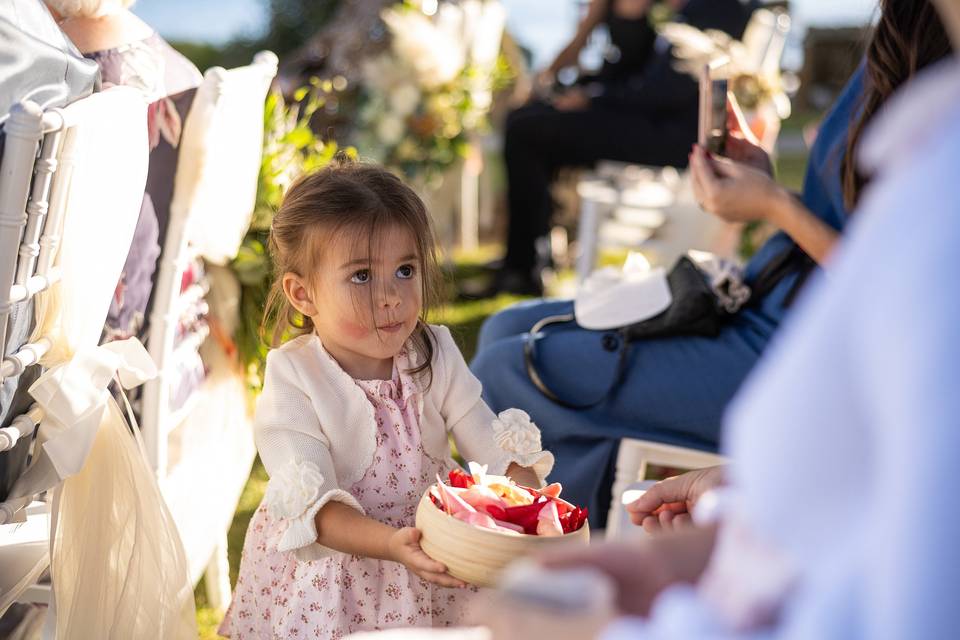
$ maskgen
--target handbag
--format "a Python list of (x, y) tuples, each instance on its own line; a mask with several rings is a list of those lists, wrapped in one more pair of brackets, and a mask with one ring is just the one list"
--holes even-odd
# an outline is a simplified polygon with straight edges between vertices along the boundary
[[(551, 401), (570, 409), (587, 409), (602, 403), (621, 382), (624, 372), (630, 344), (638, 340), (682, 336), (695, 336), (716, 337), (730, 313), (725, 310), (704, 274), (691, 259), (683, 255), (673, 266), (667, 276), (667, 282), (671, 293), (672, 301), (666, 310), (655, 316), (614, 330), (619, 337), (615, 379), (601, 397), (587, 403), (576, 403), (563, 399), (546, 384), (537, 368), (535, 342), (544, 338), (542, 330), (549, 326), (576, 322), (575, 314), (571, 313), (543, 318), (532, 327), (528, 338), (524, 343), (524, 362), (527, 373), (534, 386)], [(615, 337), (605, 341), (605, 346), (612, 343)]]
[[(627, 357), (631, 343), (645, 339), (687, 336), (717, 337), (727, 319), (736, 313), (723, 303), (709, 282), (709, 277), (688, 256), (681, 256), (666, 276), (672, 299), (669, 307), (654, 317), (616, 329), (607, 330), (608, 336), (604, 338), (604, 348), (618, 351), (615, 374), (612, 382), (599, 398), (588, 402), (578, 403), (563, 399), (547, 385), (537, 369), (536, 354), (536, 342), (544, 338), (543, 329), (549, 326), (577, 322), (573, 313), (543, 318), (532, 327), (524, 345), (524, 362), (526, 371), (533, 385), (546, 397), (558, 405), (575, 410), (589, 409), (603, 403), (619, 385), (625, 373)], [(783, 279), (792, 274), (799, 275), (785, 299), (785, 305), (790, 306), (817, 265), (795, 242), (791, 244), (772, 259), (749, 285), (750, 293), (743, 305), (756, 305)]]

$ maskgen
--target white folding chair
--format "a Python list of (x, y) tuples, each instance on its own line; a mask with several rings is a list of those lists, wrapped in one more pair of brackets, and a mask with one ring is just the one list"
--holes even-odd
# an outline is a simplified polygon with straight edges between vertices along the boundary
[[(276, 55), (261, 51), (249, 66), (228, 70), (216, 67), (207, 71), (185, 119), (169, 219), (155, 286), (147, 347), (159, 370), (157, 377), (144, 386), (141, 425), (147, 454), (183, 540), (191, 577), (196, 582), (206, 570), (208, 597), (214, 607), (228, 602), (230, 591), (226, 558), (226, 534), (255, 455), (243, 379), (222, 356), (212, 355), (207, 378), (181, 409), (171, 409), (171, 394), (178, 349), (196, 347), (176, 343), (177, 325), (186, 307), (207, 294), (208, 282), (198, 283), (181, 293), (181, 276), (198, 255), (214, 265), (222, 265), (234, 257), (249, 225), (254, 205), (262, 149), (263, 107), (267, 92), (278, 68)], [(179, 455), (171, 462), (170, 442), (179, 443)]]
[[(0, 174), (0, 327), (5, 327), (11, 305), (33, 300), (35, 304), (46, 301), (51, 286), (59, 282), (58, 304), (46, 308), (60, 310), (47, 315), (44, 327), (52, 328), (57, 335), (43, 334), (2, 358), (0, 377), (14, 377), (44, 357), (58, 339), (69, 350), (96, 345), (136, 222), (146, 174), (147, 142), (145, 105), (138, 91), (124, 87), (116, 87), (78, 101), (66, 107), (45, 112), (29, 101), (15, 106), (4, 127), (6, 140)], [(59, 483), (46, 467), (35, 464), (24, 473), (0, 509), (0, 613), (17, 598), (45, 601), (50, 590), (30, 587), (49, 562), (48, 549), (50, 514), (46, 503), (31, 503), (36, 495)], [(36, 405), (0, 432), (0, 451), (14, 447), (21, 438), (30, 436), (45, 414)], [(80, 228), (95, 229), (104, 226), (100, 239), (111, 251), (92, 242), (79, 242), (68, 248), (61, 243), (61, 237)], [(57, 265), (67, 256), (71, 267), (63, 270)], [(66, 317), (81, 309), (77, 322)], [(36, 445), (46, 439), (41, 427)], [(102, 188), (116, 180), (113, 190)]]

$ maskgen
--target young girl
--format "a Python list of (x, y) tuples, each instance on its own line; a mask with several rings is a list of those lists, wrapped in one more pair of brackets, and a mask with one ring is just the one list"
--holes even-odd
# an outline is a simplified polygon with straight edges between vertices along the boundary
[(378, 167), (347, 162), (305, 177), (291, 186), (272, 224), (271, 249), (278, 275), (266, 318), (277, 318), (274, 347), (282, 335), (300, 334), (268, 354), (263, 392), (257, 406), (255, 432), (258, 450), (270, 477), (267, 492), (248, 529), (235, 594), (219, 633), (232, 638), (339, 638), (353, 632), (403, 626), (437, 626), (461, 624), (465, 602), (474, 593), (421, 550), (414, 520), (417, 504), (429, 485), (455, 467), (447, 439), (451, 434), (464, 458), (489, 465), (489, 472), (509, 475), (522, 484), (541, 486), (553, 463), (553, 455), (540, 449), (539, 431), (531, 422), (498, 420), (481, 399), (481, 386), (468, 369), (447, 328), (425, 323), (425, 310), (433, 300), (438, 271), (429, 217), (421, 200), (395, 176)]

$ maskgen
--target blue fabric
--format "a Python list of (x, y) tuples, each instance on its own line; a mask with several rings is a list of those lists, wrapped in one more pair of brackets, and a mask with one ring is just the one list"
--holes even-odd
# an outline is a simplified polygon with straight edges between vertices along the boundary
[[(563, 483), (565, 498), (588, 507), (592, 526), (603, 527), (609, 505), (613, 471), (620, 438), (632, 437), (716, 451), (723, 412), (764, 349), (783, 316), (783, 302), (797, 278), (790, 276), (781, 281), (758, 306), (743, 311), (726, 324), (717, 338), (685, 337), (648, 340), (631, 345), (623, 381), (604, 403), (586, 410), (569, 410), (550, 401), (532, 385), (524, 366), (523, 351), (530, 327), (544, 317), (572, 312), (571, 301), (534, 301), (518, 304), (491, 317), (482, 328), (472, 370), (483, 384), (485, 401), (497, 412), (514, 406), (526, 410), (541, 429), (544, 447), (556, 454), (556, 465), (550, 479)], [(535, 339), (534, 348), (539, 373), (550, 388), (572, 403), (585, 404), (601, 396), (615, 378), (617, 360), (616, 333), (584, 330), (570, 323), (548, 328)], [(861, 66), (824, 121), (810, 159), (802, 198), (808, 209), (839, 231), (845, 223), (840, 171), (849, 123), (856, 111), (863, 86), (863, 70)], [(746, 267), (750, 279), (793, 242), (785, 234), (772, 236)]]

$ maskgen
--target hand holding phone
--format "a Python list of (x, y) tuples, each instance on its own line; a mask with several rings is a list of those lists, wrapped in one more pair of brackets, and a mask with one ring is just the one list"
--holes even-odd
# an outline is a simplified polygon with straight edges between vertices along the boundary
[(724, 155), (728, 131), (727, 126), (727, 102), (728, 84), (727, 79), (715, 78), (715, 70), (726, 61), (718, 60), (705, 65), (700, 76), (699, 117), (698, 144), (711, 153), (718, 155)]

